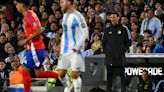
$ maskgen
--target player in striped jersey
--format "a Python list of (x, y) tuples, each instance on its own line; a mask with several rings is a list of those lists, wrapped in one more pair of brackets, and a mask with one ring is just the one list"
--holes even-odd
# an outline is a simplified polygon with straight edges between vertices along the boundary
[(82, 81), (80, 77), (80, 72), (84, 72), (85, 70), (84, 58), (82, 53), (83, 53), (85, 42), (89, 35), (87, 25), (83, 16), (78, 11), (73, 8), (73, 0), (61, 0), (60, 3), (61, 8), (65, 13), (63, 17), (62, 28), (63, 26), (63, 31), (61, 43), (61, 50), (60, 55), (61, 53), (58, 63), (59, 74), (60, 78), (59, 78), (65, 87), (65, 88), (64, 92), (70, 92), (71, 88), (72, 88), (71, 84), (68, 79), (68, 77), (66, 74), (68, 68), (69, 68), (73, 71), (72, 74), (74, 90), (74, 92), (79, 92), (81, 91)]

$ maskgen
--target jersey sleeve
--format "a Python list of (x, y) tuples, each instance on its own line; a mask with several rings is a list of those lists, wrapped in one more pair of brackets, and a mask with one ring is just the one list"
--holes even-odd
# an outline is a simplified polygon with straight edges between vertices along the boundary
[(81, 37), (79, 38), (81, 38), (77, 43), (77, 44), (74, 48), (74, 49), (79, 50), (81, 46), (85, 43), (86, 40), (89, 36), (88, 27), (85, 20), (83, 16), (79, 13), (79, 15), (78, 13), (76, 18), (78, 21), (78, 26), (79, 30), (77, 31), (81, 31)]
[(38, 18), (36, 14), (32, 12), (28, 12), (28, 13), (26, 17), (26, 18), (32, 29), (34, 31), (38, 28), (40, 27), (40, 23)]

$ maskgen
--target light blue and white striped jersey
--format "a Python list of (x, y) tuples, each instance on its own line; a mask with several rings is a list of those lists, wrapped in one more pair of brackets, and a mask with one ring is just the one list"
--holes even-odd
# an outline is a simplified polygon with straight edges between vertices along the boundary
[(73, 12), (69, 14), (65, 13), (63, 17), (62, 28), (63, 26), (63, 31), (61, 43), (61, 54), (70, 52), (73, 49), (75, 49), (79, 51), (83, 51), (86, 39), (87, 39), (89, 35), (88, 30), (88, 28), (85, 20), (81, 13), (77, 12), (79, 11), (74, 10)]

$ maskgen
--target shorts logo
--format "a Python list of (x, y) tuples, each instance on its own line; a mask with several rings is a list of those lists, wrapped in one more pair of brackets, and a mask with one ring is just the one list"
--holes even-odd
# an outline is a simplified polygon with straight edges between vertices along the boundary
[(86, 28), (86, 27), (85, 23), (83, 23), (81, 24), (82, 28)]
[(36, 27), (36, 22), (35, 23), (34, 21), (33, 26)]

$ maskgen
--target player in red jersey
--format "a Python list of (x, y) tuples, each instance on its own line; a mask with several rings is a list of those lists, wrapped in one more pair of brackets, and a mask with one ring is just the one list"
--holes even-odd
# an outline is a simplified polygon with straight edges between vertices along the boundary
[(51, 71), (43, 71), (42, 64), (44, 60), (45, 56), (44, 53), (44, 49), (45, 47), (43, 42), (42, 39), (41, 33), (42, 33), (41, 29), (41, 25), (39, 20), (37, 16), (33, 11), (29, 10), (29, 6), (30, 4), (29, 0), (15, 0), (17, 1), (16, 5), (17, 11), (24, 15), (23, 21), (26, 37), (26, 39), (19, 41), (18, 44), (20, 46), (22, 46), (26, 44), (28, 45), (28, 51), (25, 62), (23, 63), (22, 67), (23, 68), (19, 70), (22, 72), (24, 87), (24, 92), (30, 92), (31, 81), (30, 76), (30, 69), (34, 69), (36, 77), (41, 78), (56, 78), (58, 77), (58, 73), (55, 73)]

